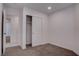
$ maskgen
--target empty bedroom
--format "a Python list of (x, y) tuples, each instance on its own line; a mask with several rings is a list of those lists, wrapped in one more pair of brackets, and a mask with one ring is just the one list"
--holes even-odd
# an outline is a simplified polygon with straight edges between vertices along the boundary
[(78, 56), (79, 54), (79, 3), (0, 3), (0, 35), (1, 33), (0, 38), (0, 55), (3, 56)]

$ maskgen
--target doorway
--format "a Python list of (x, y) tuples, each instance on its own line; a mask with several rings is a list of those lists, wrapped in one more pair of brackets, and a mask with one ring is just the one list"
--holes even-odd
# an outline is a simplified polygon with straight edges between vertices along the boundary
[(11, 26), (12, 28), (11, 23), (11, 19), (10, 18), (6, 18), (5, 28), (6, 38), (5, 36), (6, 40), (6, 42), (4, 43), (9, 44), (11, 43)]
[(32, 16), (28, 15), (26, 15), (26, 46), (27, 48), (32, 47)]
[(4, 55), (7, 47), (7, 44), (9, 44), (11, 39), (11, 19), (10, 19), (4, 16), (7, 16), (5, 15), (5, 11), (3, 11), (2, 14), (2, 27), (1, 32), (2, 30), (2, 37), (1, 35), (2, 39), (1, 41), (2, 49), (2, 55)]

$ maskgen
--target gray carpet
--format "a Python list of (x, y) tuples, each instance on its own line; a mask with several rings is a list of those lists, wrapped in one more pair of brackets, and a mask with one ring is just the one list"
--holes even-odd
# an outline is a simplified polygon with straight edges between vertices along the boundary
[(72, 51), (59, 47), (54, 45), (49, 44), (46, 44), (38, 46), (34, 47), (28, 48), (24, 50), (23, 51), (20, 47), (16, 47), (8, 48), (6, 50), (5, 56), (77, 56), (77, 54), (76, 54)]

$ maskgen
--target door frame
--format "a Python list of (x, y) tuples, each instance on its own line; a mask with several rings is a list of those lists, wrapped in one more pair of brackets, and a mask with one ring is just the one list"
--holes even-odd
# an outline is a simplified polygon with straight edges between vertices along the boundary
[(3, 25), (2, 29), (3, 27), (2, 32), (3, 30), (2, 34), (2, 38), (3, 36), (2, 41), (3, 43), (2, 44), (3, 48), (2, 46), (2, 53), (5, 54), (6, 46), (5, 47), (6, 40), (6, 36), (4, 35), (6, 35), (5, 31), (4, 27), (5, 29), (5, 25), (6, 15), (5, 10), (3, 10)]
[(2, 19), (1, 23), (2, 21), (1, 26), (1, 53), (3, 56), (3, 39), (4, 33), (3, 35), (4, 23), (4, 14), (2, 10)]
[(0, 57), (2, 54), (2, 13), (3, 7), (2, 3), (0, 3)]

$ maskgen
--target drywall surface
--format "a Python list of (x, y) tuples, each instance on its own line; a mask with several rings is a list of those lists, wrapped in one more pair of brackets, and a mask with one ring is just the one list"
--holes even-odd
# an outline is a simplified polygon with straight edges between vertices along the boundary
[(57, 45), (61, 47), (62, 47), (72, 50), (78, 54), (79, 56), (79, 4), (76, 4), (73, 6), (60, 11), (56, 12), (53, 14), (49, 16), (49, 22), (48, 20), (49, 26), (48, 24), (49, 32), (48, 34), (50, 39), (49, 42), (49, 43)]
[(75, 43), (74, 50), (79, 56), (79, 4), (76, 4), (75, 7), (75, 16), (74, 21), (75, 25), (74, 29), (74, 33), (75, 39), (74, 37), (75, 42), (74, 40)]
[(67, 8), (60, 11), (58, 11), (48, 17), (50, 18), (49, 21), (49, 27), (48, 25), (49, 31), (49, 35), (50, 43), (53, 44), (57, 45), (61, 47), (68, 48), (66, 49), (74, 50), (75, 46), (75, 42), (76, 44), (74, 37), (74, 24), (75, 18), (74, 20), (75, 12), (74, 6)]

